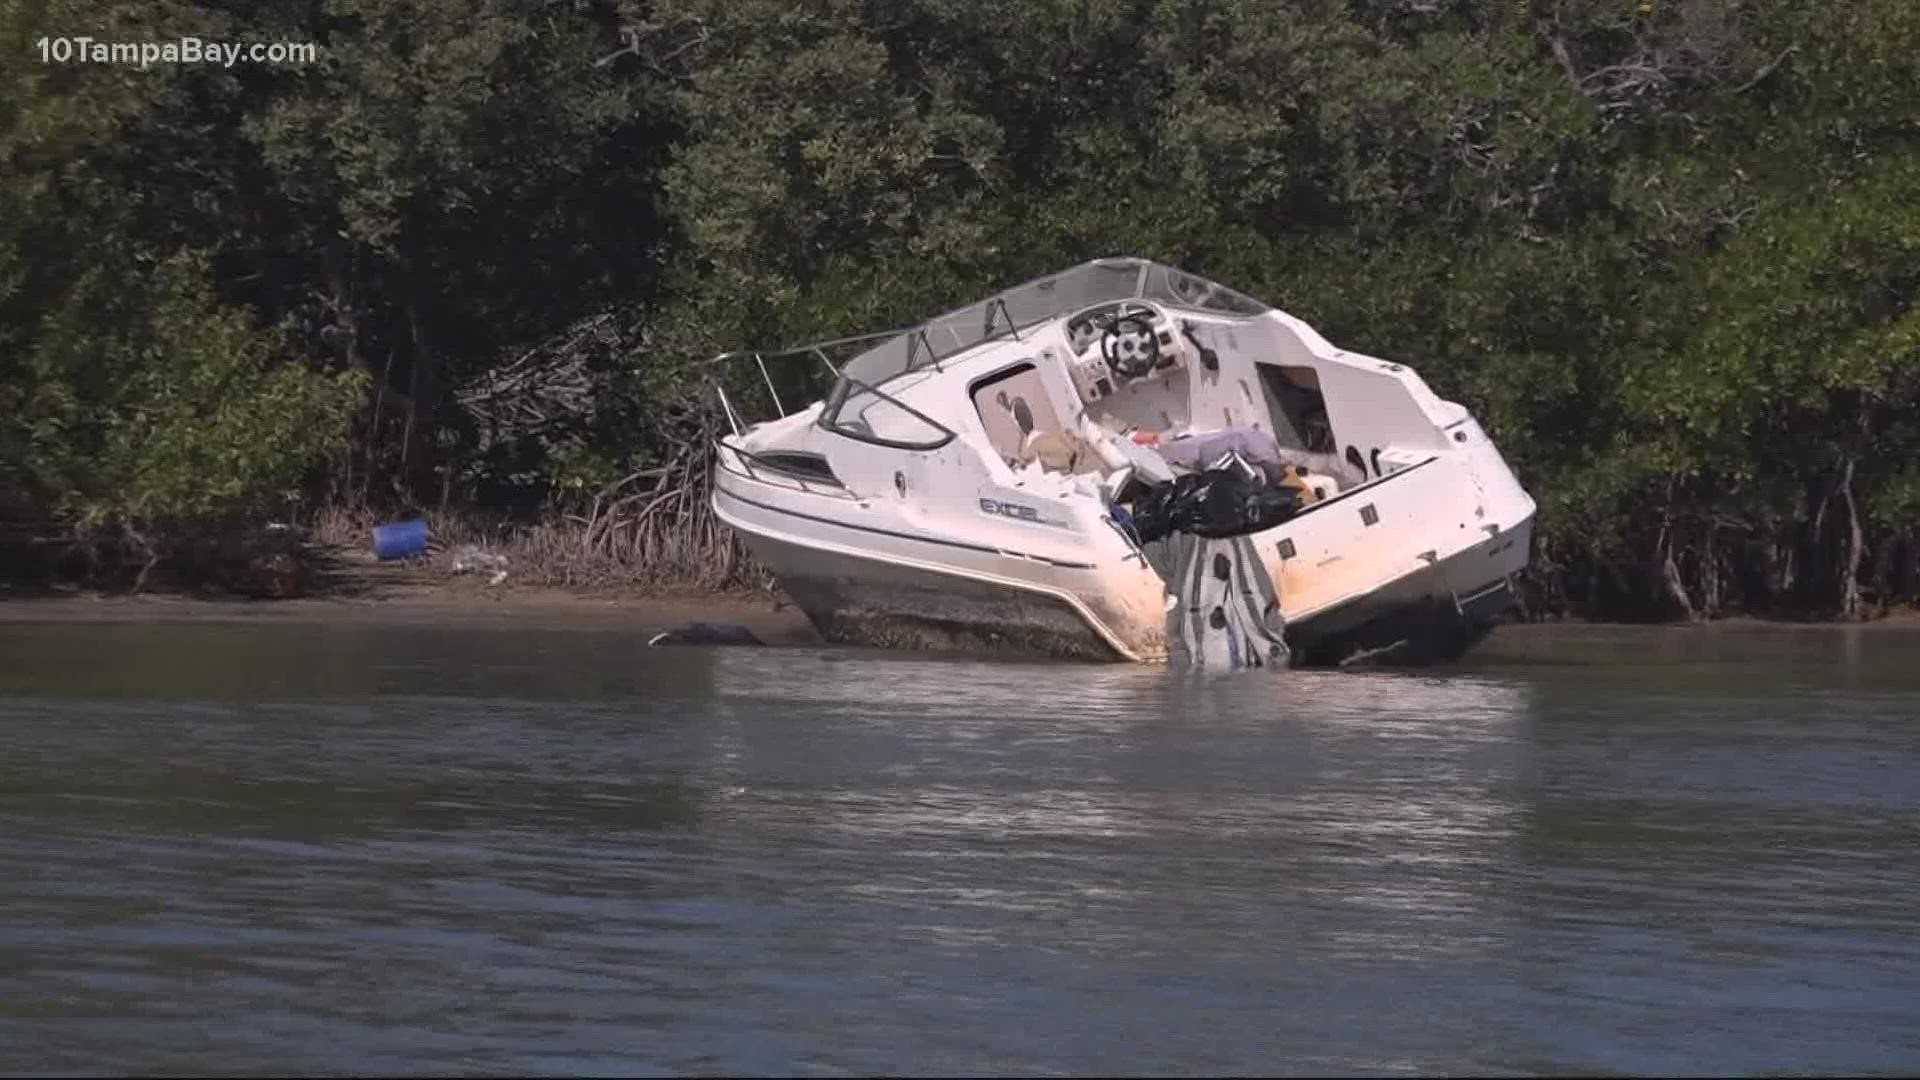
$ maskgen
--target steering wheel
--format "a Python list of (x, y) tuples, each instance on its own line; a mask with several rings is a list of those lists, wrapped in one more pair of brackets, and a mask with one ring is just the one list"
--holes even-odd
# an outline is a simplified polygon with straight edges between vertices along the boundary
[(1109, 368), (1121, 379), (1138, 379), (1151, 373), (1160, 359), (1160, 346), (1148, 312), (1118, 314), (1106, 325), (1101, 341), (1101, 354)]

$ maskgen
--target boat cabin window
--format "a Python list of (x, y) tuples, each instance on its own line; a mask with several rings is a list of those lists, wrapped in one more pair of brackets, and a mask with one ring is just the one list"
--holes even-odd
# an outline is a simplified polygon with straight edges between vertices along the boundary
[(1161, 275), (1154, 283), (1158, 289), (1143, 289), (1143, 295), (1164, 297), (1181, 306), (1218, 314), (1241, 316), (1257, 315), (1269, 310), (1269, 305), (1204, 278), (1167, 267), (1160, 267)]
[(1014, 468), (1033, 460), (1051, 464), (1054, 456), (1043, 454), (1049, 444), (1065, 434), (1065, 426), (1036, 366), (1031, 362), (1021, 362), (972, 383), (970, 396), (989, 441), (997, 455)]
[(955, 436), (951, 430), (881, 391), (843, 376), (822, 412), (818, 425), (840, 435), (897, 449), (928, 450), (944, 445)]
[(750, 456), (751, 463), (800, 478), (819, 481), (839, 486), (844, 486), (825, 457), (817, 453), (795, 450), (773, 450)]
[(1336, 444), (1329, 422), (1325, 401), (1321, 391), (1317, 372), (1311, 367), (1262, 364), (1257, 366), (1263, 391), (1273, 423), (1273, 433), (1280, 446), (1316, 453), (1337, 453)]
[(1062, 418), (1036, 366), (1031, 362), (1021, 362), (974, 382), (969, 393), (994, 452), (1013, 469), (1038, 463), (1044, 470), (1067, 473), (1097, 472), (1103, 466), (1098, 452), (1070, 430)]

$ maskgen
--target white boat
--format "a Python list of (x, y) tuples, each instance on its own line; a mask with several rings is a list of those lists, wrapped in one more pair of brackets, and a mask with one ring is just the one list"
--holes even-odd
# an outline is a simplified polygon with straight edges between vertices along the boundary
[[(1181, 602), (1203, 584), (1183, 581), (1128, 522), (1127, 506), (1177, 475), (1181, 439), (1235, 431), (1269, 435), (1289, 464), (1285, 482), (1304, 504), (1283, 521), (1231, 541), (1252, 563), (1249, 591), (1300, 664), (1331, 664), (1382, 653), (1414, 661), (1459, 655), (1513, 601), (1512, 579), (1527, 563), (1535, 504), (1468, 410), (1437, 397), (1410, 367), (1335, 347), (1303, 321), (1206, 279), (1140, 258), (1096, 259), (904, 330), (776, 351), (725, 353), (714, 371), (757, 366), (757, 412), (738, 378), (716, 380), (729, 429), (716, 443), (711, 504), (828, 640), (892, 647), (988, 647), (1111, 660), (1162, 661), (1179, 647)], [(781, 402), (806, 392), (808, 366), (832, 382), (822, 398), (790, 412)]]

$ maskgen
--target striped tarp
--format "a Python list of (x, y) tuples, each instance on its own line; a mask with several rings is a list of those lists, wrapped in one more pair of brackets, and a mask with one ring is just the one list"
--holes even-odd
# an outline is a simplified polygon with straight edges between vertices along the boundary
[(1238, 671), (1252, 668), (1288, 666), (1289, 656), (1276, 586), (1249, 536), (1213, 540), (1178, 531), (1144, 548), (1175, 597), (1169, 612), (1169, 637), (1175, 662), (1206, 670)]

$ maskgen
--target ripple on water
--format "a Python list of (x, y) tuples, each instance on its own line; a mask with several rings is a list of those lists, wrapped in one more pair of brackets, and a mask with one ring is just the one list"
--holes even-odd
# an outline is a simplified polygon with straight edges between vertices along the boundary
[[(0, 911), (0, 1069), (42, 1072), (961, 1073), (1895, 1072), (1920, 1064), (1920, 943), (1909, 901), (1920, 882), (1920, 716), (1902, 662), (1869, 646), (1827, 667), (1744, 660), (1724, 639), (1668, 639), (1639, 657), (1616, 637), (1577, 637), (1577, 664), (1542, 656), (1439, 672), (1292, 672), (1197, 680), (1160, 668), (1005, 663), (801, 650), (645, 650), (624, 635), (445, 635), (426, 630), (301, 634), (266, 627), (192, 632), (0, 629)], [(246, 658), (231, 681), (207, 655)]]

